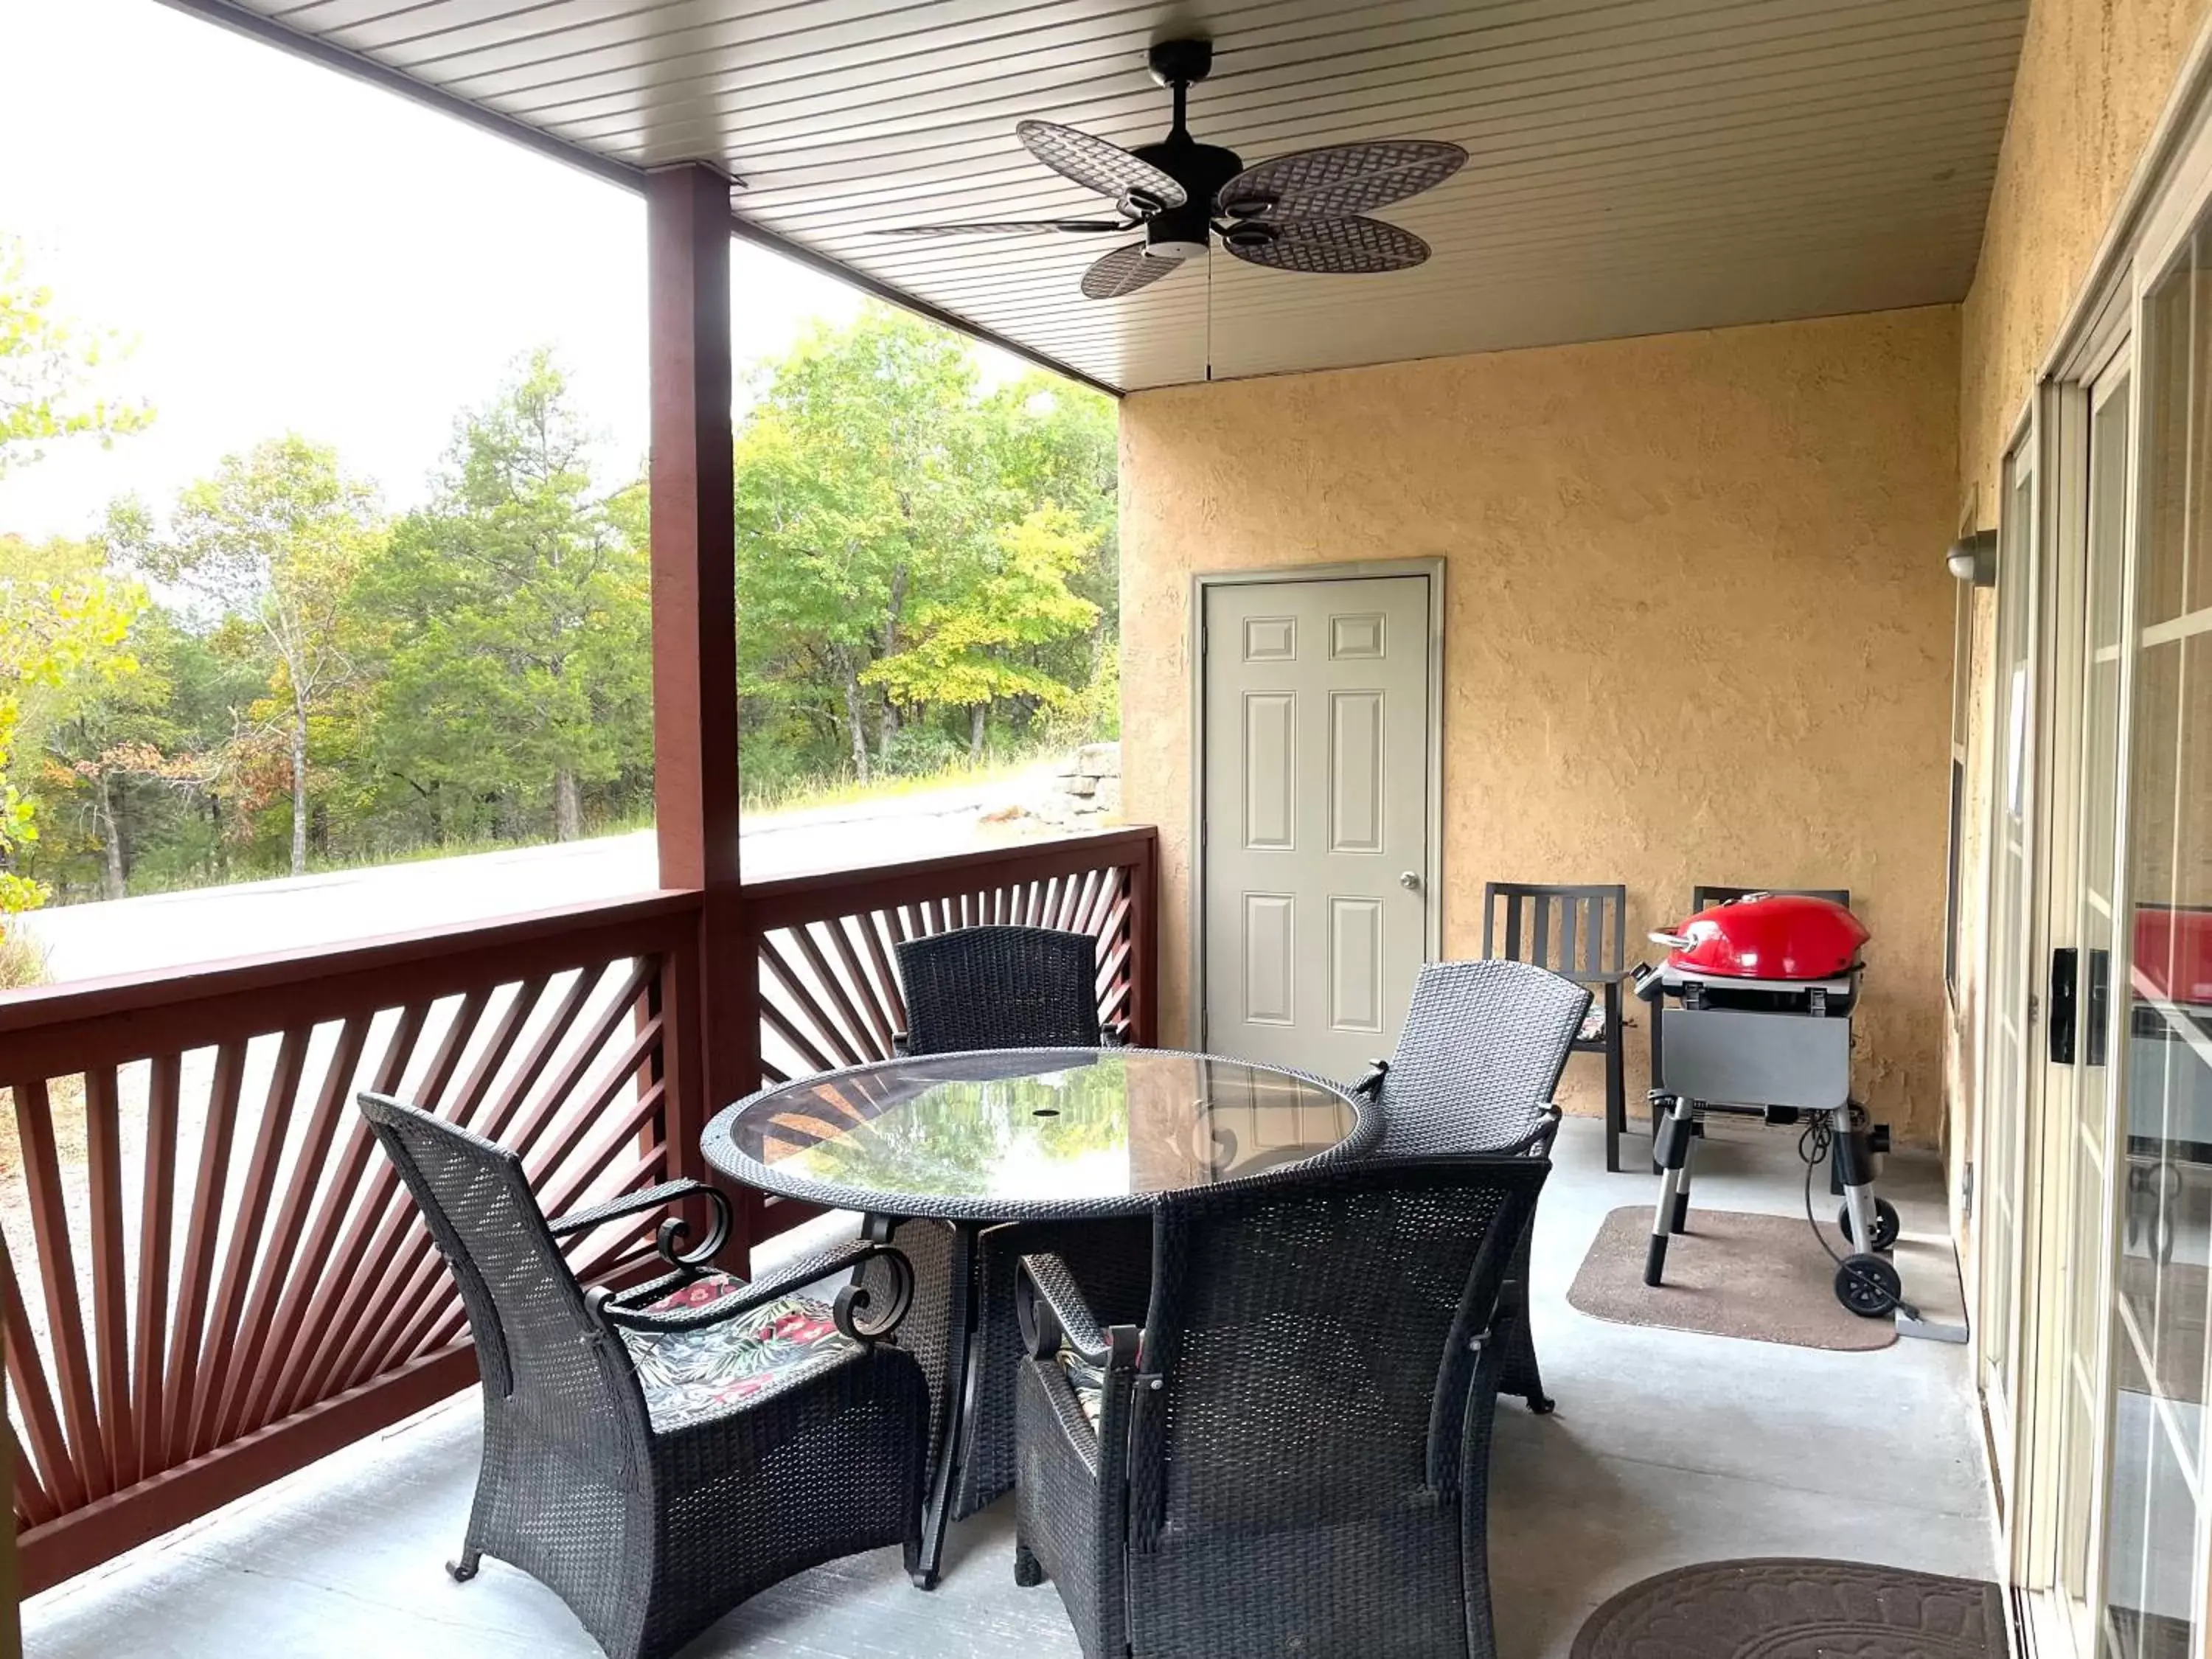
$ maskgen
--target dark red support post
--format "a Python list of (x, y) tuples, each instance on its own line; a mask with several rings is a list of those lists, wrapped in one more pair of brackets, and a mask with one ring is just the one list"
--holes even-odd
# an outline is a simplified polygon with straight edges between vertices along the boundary
[[(702, 893), (696, 953), (678, 952), (669, 966), (662, 1006), (669, 1024), (666, 1131), (671, 1172), (704, 1176), (698, 1139), (708, 1116), (758, 1085), (757, 967), (744, 921), (739, 872), (734, 500), (730, 327), (731, 216), (727, 179), (705, 165), (689, 164), (654, 173), (647, 185), (652, 421), (650, 477), (656, 823), (661, 886)], [(740, 1205), (738, 1249), (757, 1235), (757, 1201)]]

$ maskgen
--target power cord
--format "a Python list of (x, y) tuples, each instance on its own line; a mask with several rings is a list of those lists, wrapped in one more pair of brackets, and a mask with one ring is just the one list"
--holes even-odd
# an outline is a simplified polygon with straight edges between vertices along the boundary
[(1918, 1309), (1850, 1261), (1838, 1255), (1829, 1243), (1816, 1218), (1813, 1206), (1812, 1188), (1814, 1170), (1831, 1156), (1834, 1133), (1825, 1114), (1813, 1115), (1801, 1134), (1797, 1151), (1805, 1165), (1803, 1206), (1807, 1222), (1816, 1241), (1840, 1271), (1881, 1298), (1891, 1301), (1897, 1310), (1917, 1322), (1922, 1318)]

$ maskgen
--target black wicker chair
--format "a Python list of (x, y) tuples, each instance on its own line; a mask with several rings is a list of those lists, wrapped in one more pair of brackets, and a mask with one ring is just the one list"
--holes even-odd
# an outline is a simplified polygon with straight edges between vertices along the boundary
[[(1427, 963), (1421, 969), (1394, 1058), (1379, 1061), (1357, 1090), (1380, 1106), (1384, 1120), (1380, 1157), (1528, 1153), (1548, 1158), (1561, 1116), (1552, 1098), (1593, 997), (1587, 988), (1525, 963), (1503, 958)], [(1529, 1224), (1518, 1243), (1500, 1297), (1498, 1331), (1503, 1353), (1500, 1392), (1521, 1396), (1540, 1415), (1555, 1404), (1543, 1390), (1528, 1312), (1534, 1212)]]
[(994, 1048), (1100, 1046), (1103, 1039), (1098, 1012), (1097, 940), (1087, 933), (1030, 927), (988, 926), (967, 927), (901, 942), (896, 947), (908, 1027), (894, 1042), (898, 1053), (917, 1054)]
[[(1096, 939), (1087, 933), (1031, 927), (982, 925), (904, 941), (896, 947), (909, 1024), (897, 1051), (915, 1054), (1014, 1048), (1104, 1046), (1119, 1035), (1103, 1029), (1097, 1010)], [(975, 1264), (975, 1402), (951, 1511), (957, 1519), (977, 1512), (1014, 1485), (1014, 1395), (1022, 1343), (1015, 1316), (1014, 1286), (1023, 1254), (1060, 1250), (1081, 1265), (1084, 1288), (1112, 1318), (1140, 1317), (1150, 1279), (1150, 1224), (1139, 1217), (1123, 1220), (1006, 1226), (988, 1231), (979, 1240)], [(934, 1287), (925, 1268), (925, 1300)]]
[[(401, 1102), (364, 1093), (359, 1103), (417, 1203), (459, 1287), (476, 1344), (482, 1381), (483, 1442), (477, 1494), (454, 1578), (474, 1577), (483, 1553), (505, 1559), (551, 1587), (614, 1659), (661, 1659), (758, 1590), (830, 1559), (896, 1542), (918, 1547), (927, 1407), (921, 1376), (912, 1357), (878, 1340), (902, 1314), (907, 1279), (897, 1253), (860, 1239), (795, 1265), (772, 1282), (744, 1284), (704, 1268), (727, 1230), (725, 1201), (699, 1182), (673, 1182), (548, 1222), (513, 1152)], [(679, 1255), (685, 1225), (672, 1217), (661, 1224), (658, 1245), (672, 1270), (623, 1292), (581, 1287), (560, 1252), (558, 1239), (697, 1195), (713, 1205), (716, 1222), (701, 1247)], [(889, 1304), (848, 1283), (830, 1308), (793, 1293), (831, 1274), (866, 1263), (897, 1287)]]
[(1164, 1200), (1155, 1210), (1155, 1278), (1145, 1327), (1099, 1328), (1058, 1257), (1025, 1261), (1024, 1316), (1032, 1343), (1020, 1375), (1016, 1577), (1023, 1584), (1053, 1578), (1089, 1659), (1129, 1655), (1228, 1659), (1268, 1654), (1492, 1659), (1486, 1558), (1486, 1468), (1500, 1355), (1487, 1333), (1507, 1261), (1549, 1169), (1543, 1158), (1377, 1160), (1248, 1181)]

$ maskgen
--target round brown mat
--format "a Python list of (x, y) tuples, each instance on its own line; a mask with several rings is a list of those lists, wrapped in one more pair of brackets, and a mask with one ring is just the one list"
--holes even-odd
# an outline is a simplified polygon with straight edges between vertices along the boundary
[(1615, 1595), (1588, 1620), (1573, 1644), (1572, 1659), (2002, 1659), (2007, 1650), (2002, 1601), (1996, 1584), (1862, 1564), (1810, 1559), (1767, 1559), (1705, 1563), (1650, 1577)]

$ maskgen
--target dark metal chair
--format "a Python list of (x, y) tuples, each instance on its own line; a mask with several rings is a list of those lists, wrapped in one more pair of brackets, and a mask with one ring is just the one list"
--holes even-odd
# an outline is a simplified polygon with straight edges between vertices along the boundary
[[(1394, 1057), (1376, 1066), (1357, 1087), (1382, 1109), (1384, 1124), (1378, 1157), (1533, 1154), (1548, 1158), (1561, 1116), (1552, 1097), (1592, 1000), (1588, 988), (1526, 963), (1499, 959), (1427, 963), (1420, 971)], [(1552, 1411), (1554, 1403), (1543, 1389), (1528, 1311), (1534, 1218), (1518, 1242), (1500, 1295), (1496, 1331), (1504, 1352), (1499, 1392), (1520, 1396), (1539, 1415)]]
[(1030, 927), (986, 926), (962, 928), (901, 942), (896, 948), (908, 1018), (908, 1030), (894, 1041), (897, 1053), (918, 1054), (993, 1048), (1100, 1046), (1103, 1039), (1098, 1012), (1097, 940), (1088, 933)]
[[(409, 1188), (457, 1281), (478, 1352), (484, 1437), (476, 1497), (453, 1578), (473, 1578), (485, 1553), (519, 1566), (555, 1590), (614, 1659), (662, 1659), (754, 1593), (811, 1565), (894, 1542), (917, 1550), (927, 1404), (914, 1358), (879, 1341), (902, 1315), (908, 1279), (898, 1253), (860, 1239), (795, 1264), (771, 1282), (739, 1283), (704, 1267), (727, 1231), (722, 1197), (697, 1182), (672, 1182), (548, 1222), (514, 1152), (397, 1100), (364, 1093), (359, 1104)], [(623, 1291), (580, 1286), (561, 1253), (558, 1240), (696, 1196), (713, 1206), (714, 1225), (696, 1250), (679, 1254), (685, 1224), (671, 1216), (657, 1235), (669, 1272)], [(831, 1307), (794, 1293), (828, 1275), (865, 1265), (898, 1287), (887, 1300), (848, 1283)]]
[[(1014, 1389), (1021, 1349), (1013, 1290), (1022, 1254), (1041, 1250), (1063, 1251), (1082, 1265), (1086, 1289), (1121, 1317), (1138, 1317), (1150, 1282), (1150, 1233), (1145, 1217), (1127, 1219), (994, 1228), (980, 1236), (971, 1267), (973, 1286), (939, 1282), (957, 1269), (941, 1249), (921, 1241), (923, 1317), (938, 1321), (963, 1316), (967, 1295), (975, 1298), (972, 1381), (931, 1376), (939, 1431), (946, 1425), (946, 1390), (972, 1385), (975, 1400), (967, 1445), (943, 1449), (954, 1483), (949, 1510), (956, 1519), (981, 1510), (1014, 1486)], [(899, 943), (896, 954), (909, 1026), (894, 1045), (904, 1054), (1060, 1046), (1096, 1048), (1112, 1041), (1098, 1016), (1097, 941), (1087, 933), (997, 925), (966, 927)], [(903, 1243), (915, 1228), (906, 1224), (895, 1234)]]
[(1186, 1659), (1247, 1659), (1255, 1655), (1492, 1657), (1486, 1522), (1489, 1441), (1502, 1356), (1488, 1333), (1506, 1264), (1549, 1169), (1546, 1159), (1526, 1158), (1370, 1161), (1261, 1178), (1163, 1200), (1155, 1209), (1154, 1280), (1144, 1328), (1099, 1326), (1059, 1257), (1024, 1260), (1024, 1319), (1030, 1353), (1020, 1373), (1016, 1579), (1028, 1585), (1052, 1577), (1089, 1659), (1172, 1654)]
[(1530, 963), (1589, 988), (1597, 1003), (1572, 1045), (1572, 1052), (1601, 1054), (1605, 1059), (1606, 1167), (1610, 1173), (1621, 1170), (1620, 1146), (1627, 1128), (1625, 1073), (1626, 884), (1540, 884), (1489, 883), (1484, 891), (1483, 956)]

